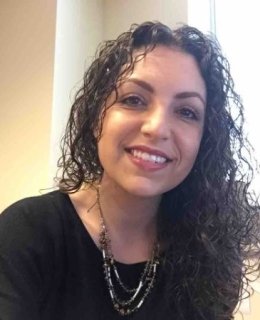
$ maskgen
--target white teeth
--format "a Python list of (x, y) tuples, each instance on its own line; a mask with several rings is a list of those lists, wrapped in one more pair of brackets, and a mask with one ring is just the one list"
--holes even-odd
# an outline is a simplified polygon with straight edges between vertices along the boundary
[(149, 153), (144, 152), (137, 150), (133, 149), (132, 148), (131, 153), (134, 157), (142, 159), (146, 161), (149, 161), (155, 163), (159, 163), (161, 164), (166, 162), (167, 160), (167, 159), (161, 156), (149, 154)]

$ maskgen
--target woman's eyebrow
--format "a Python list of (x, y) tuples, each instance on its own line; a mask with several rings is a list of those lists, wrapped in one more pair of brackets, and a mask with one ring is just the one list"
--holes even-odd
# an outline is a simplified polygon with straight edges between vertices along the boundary
[(198, 92), (194, 91), (185, 91), (183, 92), (177, 93), (175, 96), (175, 98), (180, 99), (182, 99), (194, 97), (198, 98), (203, 104), (205, 106), (206, 106), (206, 102), (203, 98)]
[[(206, 102), (203, 98), (198, 92), (194, 91), (185, 91), (183, 92), (177, 93), (174, 97), (174, 98), (179, 99), (183, 99), (188, 98), (195, 97), (200, 99), (204, 106), (206, 106)], [(134, 78), (130, 78), (132, 79), (127, 79), (126, 83), (127, 82), (132, 82), (136, 84), (146, 90), (152, 93), (156, 92), (155, 91), (155, 89), (148, 83), (146, 81)]]
[(154, 89), (150, 84), (145, 81), (139, 79), (133, 78), (129, 79), (128, 78), (126, 82), (132, 82), (140, 86), (144, 89), (152, 93), (154, 93), (155, 90)]

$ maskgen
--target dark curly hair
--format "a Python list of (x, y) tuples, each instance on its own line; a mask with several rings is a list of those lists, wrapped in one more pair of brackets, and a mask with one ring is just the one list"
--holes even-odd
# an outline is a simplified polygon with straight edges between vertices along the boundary
[(196, 29), (186, 25), (174, 30), (158, 22), (147, 22), (140, 25), (133, 25), (129, 31), (120, 35), (116, 40), (104, 42), (99, 49), (96, 58), (84, 76), (84, 84), (77, 94), (70, 115), (65, 134), (62, 141), (62, 156), (57, 164), (62, 173), (59, 182), (60, 190), (68, 193), (77, 191), (84, 183), (91, 184), (100, 180), (103, 170), (98, 157), (97, 144), (102, 128), (102, 121), (108, 106), (104, 107), (109, 96), (113, 92), (117, 93), (118, 82), (124, 79), (132, 72), (136, 62), (141, 59), (158, 45), (176, 48), (192, 55), (196, 60), (206, 85), (207, 101), (204, 131), (197, 159), (188, 177), (177, 187), (163, 195), (158, 216), (159, 239), (164, 244), (163, 265), (161, 276), (166, 284), (165, 293), (170, 310), (174, 310), (174, 319), (204, 319), (233, 319), (233, 312), (237, 304), (241, 300), (244, 289), (250, 295), (249, 276), (253, 271), (259, 271), (259, 258), (260, 229), (259, 206), (249, 188), (254, 172), (251, 163), (251, 148), (243, 133), (243, 106), (240, 98), (235, 92), (232, 78), (229, 71), (229, 64), (223, 56), (216, 40), (211, 36), (206, 36)]

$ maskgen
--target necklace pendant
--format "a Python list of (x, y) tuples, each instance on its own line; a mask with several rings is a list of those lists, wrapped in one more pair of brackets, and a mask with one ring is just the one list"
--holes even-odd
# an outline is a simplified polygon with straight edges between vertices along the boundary
[(119, 309), (119, 312), (122, 316), (126, 314), (125, 313), (124, 309)]

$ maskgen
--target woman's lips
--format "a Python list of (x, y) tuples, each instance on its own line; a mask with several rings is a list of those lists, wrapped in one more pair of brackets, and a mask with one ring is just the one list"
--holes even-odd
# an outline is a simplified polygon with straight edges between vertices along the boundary
[(142, 145), (135, 145), (126, 148), (126, 151), (132, 153), (134, 151), (146, 153), (150, 155), (158, 156), (166, 159), (166, 161), (172, 161), (171, 157), (164, 152), (160, 150), (146, 146)]
[(126, 152), (127, 152), (131, 160), (135, 165), (144, 170), (149, 171), (154, 171), (159, 170), (165, 168), (170, 161), (172, 161), (164, 152), (144, 146), (140, 146), (136, 147), (126, 148)]

